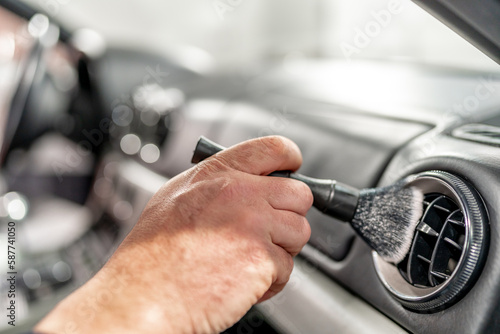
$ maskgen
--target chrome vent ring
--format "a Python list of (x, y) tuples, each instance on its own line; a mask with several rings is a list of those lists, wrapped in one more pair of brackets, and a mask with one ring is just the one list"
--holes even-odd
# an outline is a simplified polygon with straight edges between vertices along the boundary
[(441, 171), (432, 171), (419, 174), (412, 183), (426, 195), (423, 204), (424, 213), (420, 220), (415, 232), (411, 249), (403, 261), (395, 265), (384, 261), (374, 252), (373, 257), (378, 276), (389, 291), (402, 305), (411, 310), (422, 312), (431, 312), (441, 310), (458, 301), (470, 288), (478, 277), (488, 249), (489, 227), (486, 212), (481, 199), (473, 187), (457, 176)]

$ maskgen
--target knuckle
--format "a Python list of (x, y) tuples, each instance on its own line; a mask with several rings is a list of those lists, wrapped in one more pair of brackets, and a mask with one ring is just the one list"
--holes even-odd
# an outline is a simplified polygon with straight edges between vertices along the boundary
[(190, 177), (191, 181), (195, 182), (204, 181), (212, 177), (219, 172), (225, 169), (224, 165), (217, 159), (209, 159), (196, 165), (190, 169)]
[(296, 238), (294, 244), (287, 249), (291, 256), (294, 256), (300, 253), (300, 252), (311, 236), (311, 228), (310, 228), (308, 223), (306, 222), (305, 224), (301, 224), (298, 228), (297, 226), (297, 231)]
[(213, 156), (209, 161), (206, 162), (210, 162), (215, 166), (213, 167), (219, 170), (226, 170), (232, 166), (231, 160), (238, 160), (238, 155), (234, 153), (232, 153), (231, 158), (224, 156), (226, 155), (217, 155)]
[(284, 282), (288, 281), (289, 278), (293, 270), (294, 266), (294, 261), (292, 256), (287, 255), (285, 258), (284, 268), (285, 270), (284, 274), (284, 278), (283, 280)]
[(303, 201), (310, 207), (312, 206), (314, 200), (312, 192), (309, 186), (302, 182), (298, 181), (298, 185), (297, 193), (301, 196), (303, 197)]
[(293, 270), (294, 266), (294, 260), (292, 256), (288, 256), (288, 258), (287, 256), (288, 262), (287, 266), (289, 271), (288, 273), (288, 277), (290, 276)]
[(305, 217), (302, 217), (301, 228), (301, 232), (303, 239), (302, 246), (306, 244), (309, 240), (311, 236), (311, 229), (310, 225), (308, 221)]
[(260, 141), (264, 146), (270, 155), (274, 156), (280, 156), (287, 155), (288, 151), (288, 146), (284, 137), (280, 136), (267, 136), (269, 137), (264, 137), (260, 138)]
[(187, 174), (188, 178), (191, 182), (198, 182), (198, 181), (206, 179), (210, 174), (209, 170), (206, 168), (206, 164), (198, 164), (190, 169)]
[(311, 235), (311, 229), (309, 223), (305, 217), (300, 217), (295, 223), (294, 230), (295, 236), (295, 240), (294, 245), (289, 248), (288, 250), (291, 255), (294, 256), (298, 254), (309, 240)]

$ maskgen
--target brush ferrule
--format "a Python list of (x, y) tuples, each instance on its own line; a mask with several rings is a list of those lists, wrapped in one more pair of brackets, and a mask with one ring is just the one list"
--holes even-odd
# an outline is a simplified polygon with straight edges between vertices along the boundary
[(359, 199), (359, 190), (355, 188), (345, 184), (336, 181), (333, 194), (328, 206), (324, 212), (326, 214), (346, 222), (350, 222), (354, 216), (356, 211)]
[[(287, 177), (304, 182), (310, 187), (314, 198), (313, 206), (325, 214), (343, 221), (348, 222), (353, 218), (359, 199), (359, 190), (357, 189), (334, 180), (324, 179), (317, 179), (294, 173), (289, 173)], [(279, 177), (283, 175), (275, 175)]]

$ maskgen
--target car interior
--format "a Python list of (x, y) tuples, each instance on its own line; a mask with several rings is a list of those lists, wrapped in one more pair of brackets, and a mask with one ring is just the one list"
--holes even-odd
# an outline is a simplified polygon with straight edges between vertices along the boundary
[[(334, 179), (361, 189), (388, 185), (415, 174), (414, 184), (424, 192), (423, 214), (414, 233), (410, 251), (400, 263), (388, 263), (365, 244), (349, 225), (311, 209), (307, 216), (313, 234), (295, 261), (294, 271), (285, 289), (275, 297), (254, 307), (226, 333), (495, 333), (500, 331), (500, 214), (500, 3), (495, 0), (455, 0), (325, 1), (200, 1), (145, 3), (134, 0), (104, 4), (96, 1), (56, 0), (25, 1), (0, 0), (0, 244), (2, 248), (2, 276), (11, 271), (7, 250), (11, 226), (16, 225), (16, 327), (10, 326), (6, 317), (0, 324), (0, 334), (27, 332), (62, 299), (91, 278), (99, 270), (135, 224), (149, 199), (169, 179), (193, 166), (190, 159), (200, 135), (227, 147), (254, 137), (277, 134), (293, 139), (303, 152), (303, 165), (298, 172), (312, 177)], [(9, 282), (2, 278), (2, 306), (8, 307)]]

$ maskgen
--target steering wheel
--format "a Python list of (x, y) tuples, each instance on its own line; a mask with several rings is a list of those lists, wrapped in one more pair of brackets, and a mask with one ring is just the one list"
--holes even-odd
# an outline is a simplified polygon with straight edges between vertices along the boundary
[(19, 80), (11, 101), (8, 113), (2, 144), (0, 151), (0, 163), (2, 165), (12, 142), (16, 135), (22, 118), (26, 108), (29, 96), (35, 81), (41, 71), (42, 55), (44, 54), (45, 48), (38, 38), (34, 42), (25, 60)]

